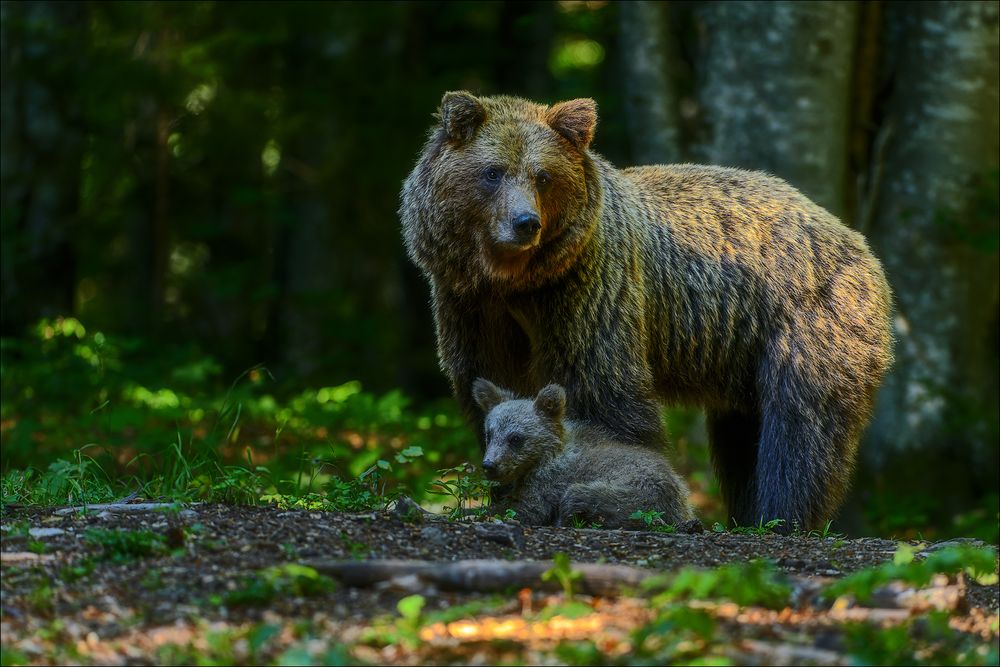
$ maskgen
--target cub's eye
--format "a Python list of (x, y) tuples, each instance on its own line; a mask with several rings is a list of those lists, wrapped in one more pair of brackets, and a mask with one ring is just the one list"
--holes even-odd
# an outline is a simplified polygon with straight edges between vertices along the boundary
[(489, 167), (483, 172), (483, 176), (485, 180), (491, 183), (497, 183), (502, 179), (503, 175), (503, 170), (498, 167)]
[(492, 428), (488, 428), (486, 432), (486, 438), (487, 442), (492, 441), (494, 433)]
[(508, 438), (508, 445), (512, 448), (517, 448), (521, 447), (524, 443), (524, 436), (520, 434), (511, 434)]
[(536, 176), (536, 184), (539, 189), (546, 189), (550, 185), (552, 180), (551, 176), (548, 172), (544, 171), (540, 171)]

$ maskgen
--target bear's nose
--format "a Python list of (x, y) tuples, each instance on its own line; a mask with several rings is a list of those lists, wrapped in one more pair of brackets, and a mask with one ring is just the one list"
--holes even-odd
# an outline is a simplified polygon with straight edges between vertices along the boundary
[(512, 227), (515, 234), (518, 238), (527, 240), (534, 236), (541, 228), (540, 218), (537, 214), (528, 212), (518, 215), (512, 221)]
[(487, 475), (491, 475), (495, 474), (497, 470), (495, 461), (489, 459), (483, 460), (483, 467), (484, 471)]

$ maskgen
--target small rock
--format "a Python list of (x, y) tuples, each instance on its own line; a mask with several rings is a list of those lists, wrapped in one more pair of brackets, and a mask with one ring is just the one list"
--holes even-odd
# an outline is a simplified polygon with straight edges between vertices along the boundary
[(3, 552), (0, 555), (0, 563), (7, 563), (49, 561), (54, 559), (54, 555), (42, 554), (38, 554), (31, 552)]
[(442, 546), (448, 543), (448, 538), (445, 532), (440, 528), (436, 526), (427, 526), (421, 529), (420, 534), (422, 539), (432, 544)]
[(933, 544), (925, 548), (919, 555), (924, 556), (931, 552), (950, 547), (964, 546), (969, 546), (979, 548), (986, 547), (985, 543), (977, 539), (971, 538), (955, 538)]
[(495, 542), (504, 546), (508, 546), (520, 549), (524, 547), (525, 541), (523, 531), (520, 526), (509, 525), (501, 523), (491, 523), (487, 524), (478, 524), (474, 526), (474, 531), (477, 536), (484, 539)]
[(64, 534), (66, 531), (60, 528), (31, 528), (29, 531), (30, 536), (36, 538), (50, 537)]
[(397, 500), (391, 512), (392, 517), (404, 523), (422, 523), (424, 518), (424, 510), (409, 497), (403, 496)]

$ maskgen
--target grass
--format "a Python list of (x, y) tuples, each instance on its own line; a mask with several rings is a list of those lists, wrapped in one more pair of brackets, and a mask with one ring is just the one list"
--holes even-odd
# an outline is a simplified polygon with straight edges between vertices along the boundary
[(265, 605), (280, 597), (309, 597), (322, 595), (335, 590), (335, 584), (333, 580), (319, 573), (313, 568), (294, 563), (288, 563), (267, 568), (244, 578), (234, 590), (228, 591), (221, 600), (227, 606)]
[(480, 482), (465, 482), (460, 474), (439, 474), (438, 470), (453, 471), (478, 457), (478, 445), (451, 401), (434, 402), (417, 410), (398, 390), (379, 395), (365, 392), (357, 382), (306, 390), (280, 387), (262, 365), (249, 368), (226, 386), (220, 386), (220, 366), (196, 351), (178, 348), (146, 349), (137, 342), (88, 331), (74, 318), (41, 321), (33, 338), (0, 340), (0, 377), (4, 398), (0, 408), (0, 431), (4, 452), (0, 497), (3, 505), (54, 505), (109, 502), (135, 493), (147, 498), (251, 504), (273, 503), (292, 508), (362, 511), (382, 508), (403, 492), (420, 502), (433, 490), (455, 490), (459, 504), (468, 507)]
[(635, 521), (639, 521), (647, 530), (666, 533), (675, 533), (677, 530), (676, 526), (664, 522), (663, 517), (664, 512), (653, 510), (646, 511), (638, 510), (631, 514), (629, 518)]
[(84, 533), (84, 540), (101, 548), (101, 558), (119, 563), (166, 554), (168, 550), (165, 538), (162, 534), (149, 530), (124, 530), (90, 529)]
[[(75, 318), (42, 319), (28, 336), (0, 339), (0, 442), (4, 451), (0, 490), (0, 505), (56, 505), (109, 502), (135, 494), (154, 499), (278, 505), (287, 509), (362, 511), (380, 510), (404, 494), (420, 503), (443, 504), (454, 518), (480, 513), (490, 485), (469, 466), (481, 456), (476, 439), (450, 398), (416, 405), (398, 389), (374, 394), (353, 381), (312, 388), (278, 382), (264, 365), (255, 365), (228, 377), (213, 358), (192, 347), (162, 345), (88, 329)], [(675, 461), (699, 499), (699, 512), (709, 523), (724, 512), (697, 413), (684, 410), (667, 410), (664, 415), (676, 449)], [(993, 493), (979, 510), (955, 516), (954, 533), (997, 541), (996, 497)], [(925, 536), (938, 538), (928, 510), (915, 516), (908, 501), (892, 505), (892, 493), (880, 497), (879, 514), (888, 521), (898, 514), (909, 531), (922, 531)], [(670, 532), (653, 514), (639, 519), (648, 529)], [(738, 533), (764, 534), (773, 529), (765, 525), (731, 528)], [(834, 536), (827, 525), (816, 537)]]

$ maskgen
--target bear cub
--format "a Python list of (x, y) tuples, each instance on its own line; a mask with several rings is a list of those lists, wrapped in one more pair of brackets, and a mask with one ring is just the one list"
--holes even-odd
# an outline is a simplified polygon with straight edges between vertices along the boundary
[(534, 399), (517, 399), (508, 391), (497, 387), (484, 378), (473, 383), (473, 396), (486, 415), (484, 469), (487, 476), (508, 487), (510, 491), (496, 502), (500, 510), (513, 509), (521, 522), (530, 525), (572, 525), (573, 518), (608, 528), (617, 528), (630, 525), (630, 515), (637, 511), (658, 511), (667, 524), (677, 525), (693, 519), (688, 488), (663, 455), (648, 448), (616, 442), (599, 428), (565, 418), (566, 394), (561, 385), (551, 384), (543, 388)]

